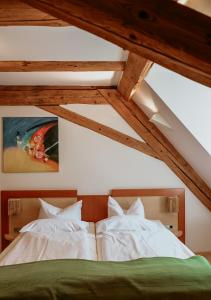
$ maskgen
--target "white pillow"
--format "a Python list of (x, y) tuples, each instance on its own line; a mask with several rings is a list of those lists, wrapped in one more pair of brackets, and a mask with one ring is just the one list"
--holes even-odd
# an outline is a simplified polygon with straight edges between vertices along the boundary
[(117, 201), (111, 197), (109, 195), (108, 204), (108, 217), (118, 216), (131, 215), (138, 215), (143, 218), (145, 217), (144, 207), (142, 202), (140, 198), (138, 198), (133, 202), (128, 210), (124, 211)]
[(81, 221), (81, 214), (82, 200), (75, 203), (63, 209), (57, 207), (52, 205), (41, 199), (39, 199), (41, 205), (38, 219), (45, 219), (52, 218), (56, 217), (65, 220), (75, 219)]
[(81, 221), (73, 220), (65, 220), (57, 218), (53, 218), (49, 219), (41, 219), (35, 220), (29, 223), (23, 227), (20, 231), (21, 233), (28, 232), (43, 233), (50, 234), (55, 233), (59, 231), (60, 232), (73, 232), (81, 230), (88, 230), (89, 226), (89, 223)]

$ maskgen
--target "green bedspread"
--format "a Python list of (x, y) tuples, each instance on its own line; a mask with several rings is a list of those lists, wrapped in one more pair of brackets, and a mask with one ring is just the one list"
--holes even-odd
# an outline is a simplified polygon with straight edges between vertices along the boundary
[(48, 299), (93, 300), (97, 299), (126, 300), (138, 299), (143, 300), (184, 300), (211, 300), (211, 268), (209, 264), (203, 257), (197, 256), (184, 260), (172, 258), (149, 258), (141, 259), (125, 262), (98, 262), (82, 260), (62, 260), (46, 261), (0, 267), (0, 299), (19, 299), (23, 300), (27, 299), (31, 300), (36, 299)]

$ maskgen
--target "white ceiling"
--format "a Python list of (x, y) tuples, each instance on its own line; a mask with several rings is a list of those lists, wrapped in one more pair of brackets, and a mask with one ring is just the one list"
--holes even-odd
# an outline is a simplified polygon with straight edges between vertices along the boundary
[[(91, 34), (72, 26), (63, 28), (37, 27), (0, 27), (0, 60), (36, 60), (40, 61), (44, 60), (48, 61), (52, 60), (83, 61), (113, 61), (126, 60), (128, 53), (115, 45)], [(117, 85), (122, 72), (82, 72), (78, 73), (74, 72), (51, 72), (41, 73), (37, 72), (23, 73), (16, 72), (6, 73), (0, 72), (0, 84), (7, 85), (57, 85)]]
[(100, 72), (27, 72), (29, 73), (23, 72), (7, 72), (9, 73), (0, 72), (0, 84), (3, 85), (77, 85), (88, 86), (92, 85), (97, 86), (116, 86), (121, 76), (121, 72), (115, 72), (111, 71), (107, 72)]
[[(211, 159), (208, 153), (211, 153), (211, 119), (210, 115), (211, 109), (211, 89), (196, 83), (157, 65), (153, 65), (146, 79), (148, 83), (160, 97), (157, 101), (157, 105), (165, 118), (172, 127), (171, 132), (169, 129), (161, 128), (165, 134), (178, 149), (187, 159), (191, 159), (192, 163), (203, 177), (207, 177), (210, 184), (211, 177), (209, 174)], [(86, 32), (75, 27), (56, 28), (40, 27), (0, 27), (0, 60), (52, 60), (87, 61), (106, 60), (110, 61), (125, 60), (127, 56), (127, 52), (113, 44)], [(0, 72), (0, 84), (5, 85), (87, 85), (116, 85), (121, 75), (121, 72), (49, 72), (43, 73), (37, 72), (23, 73), (19, 72), (3, 73)], [(151, 109), (156, 109), (155, 102), (145, 97), (144, 101), (152, 106)], [(207, 156), (200, 167), (199, 158)], [(141, 98), (139, 93), (135, 96)], [(206, 171), (203, 173), (203, 167)], [(96, 108), (92, 112), (96, 112)], [(182, 138), (183, 143), (180, 143)], [(200, 146), (203, 145), (204, 149)], [(149, 108), (148, 112), (150, 116)]]
[(197, 83), (184, 77), (177, 74), (158, 65), (154, 65), (147, 77), (146, 80), (150, 86), (151, 86), (164, 102), (174, 113), (178, 118), (193, 135), (211, 156), (211, 89), (203, 85)]
[[(162, 100), (146, 82), (143, 82), (142, 86), (136, 93), (134, 97), (135, 101), (148, 116), (150, 118), (154, 112), (158, 112), (167, 122), (171, 127), (163, 126), (162, 124), (156, 123), (156, 125), (160, 130), (190, 164), (193, 167), (209, 186), (211, 186), (211, 157), (205, 149), (201, 145), (197, 140), (178, 118), (178, 114), (174, 112), (168, 107), (167, 102)], [(207, 137), (210, 139), (210, 136)]]
[(19, 27), (0, 27), (0, 60), (7, 60), (69, 60), (78, 61), (82, 60), (87, 61), (96, 61), (107, 60), (112, 61), (124, 59), (124, 53), (121, 48), (94, 35), (73, 26), (67, 27), (23, 27)]

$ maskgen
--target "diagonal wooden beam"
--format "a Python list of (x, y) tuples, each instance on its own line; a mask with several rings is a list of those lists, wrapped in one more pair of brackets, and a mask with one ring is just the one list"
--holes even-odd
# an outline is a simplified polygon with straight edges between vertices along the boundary
[(51, 26), (55, 27), (59, 26), (67, 26), (70, 25), (66, 22), (34, 8), (26, 4), (25, 4), (18, 0), (1, 0), (0, 3), (0, 26)]
[(29, 72), (40, 71), (44, 72), (49, 71), (69, 71), (73, 72), (102, 71), (123, 71), (125, 66), (125, 61), (0, 61), (0, 72)]
[(111, 91), (107, 90), (100, 90), (101, 93), (105, 98), (122, 117), (145, 141), (156, 153), (160, 159), (164, 161), (169, 167), (184, 183), (209, 210), (211, 210), (211, 190), (195, 171), (181, 155), (174, 148), (154, 125), (149, 121), (147, 117), (133, 101), (128, 101), (124, 100), (118, 92), (114, 90)]
[(145, 58), (139, 56), (134, 53), (130, 52), (128, 58), (126, 65), (126, 67), (123, 73), (117, 88), (118, 90), (124, 97), (127, 100), (131, 99), (131, 98), (137, 89), (141, 84), (145, 77), (149, 71), (153, 63)]
[(107, 104), (104, 98), (98, 91), (96, 87), (82, 87), (60, 86), (0, 86), (0, 106), (5, 105), (5, 106), (10, 105), (49, 105), (72, 104)]
[(211, 18), (197, 12), (187, 7), (181, 5), (171, 0), (165, 0), (165, 9), (161, 9), (163, 6), (163, 0), (153, 0), (149, 1), (143, 0), (89, 0), (85, 1), (81, 0), (53, 0), (23, 0), (28, 4), (33, 6), (63, 20), (79, 27), (108, 40), (128, 50), (146, 58), (189, 78), (211, 87), (211, 38), (210, 34), (211, 22)]
[(39, 108), (58, 116), (71, 122), (78, 125), (91, 130), (118, 142), (127, 146), (131, 148), (133, 148), (143, 153), (156, 158), (158, 157), (155, 154), (147, 144), (143, 142), (129, 136), (109, 127), (92, 120), (69, 110), (59, 106), (39, 106)]

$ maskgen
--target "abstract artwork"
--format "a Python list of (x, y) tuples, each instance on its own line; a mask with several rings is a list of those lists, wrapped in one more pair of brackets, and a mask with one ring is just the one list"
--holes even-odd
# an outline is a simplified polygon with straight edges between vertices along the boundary
[(7, 173), (26, 172), (58, 172), (59, 168), (59, 162), (58, 119), (57, 117), (3, 117), (3, 171)]

